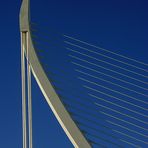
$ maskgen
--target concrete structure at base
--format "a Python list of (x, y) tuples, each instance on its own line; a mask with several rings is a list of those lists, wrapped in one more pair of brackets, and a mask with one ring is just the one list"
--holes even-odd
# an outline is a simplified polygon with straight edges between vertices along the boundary
[[(21, 56), (22, 76), (22, 108), (23, 128), (23, 148), (27, 148), (28, 144), (30, 148), (32, 148), (32, 114), (31, 93), (31, 74), (34, 76), (46, 100), (63, 129), (75, 148), (91, 148), (91, 146), (87, 140), (81, 132), (75, 123), (72, 119), (70, 115), (65, 108), (60, 99), (56, 93), (44, 71), (40, 63), (34, 48), (33, 41), (32, 43), (29, 21), (30, 23), (30, 10), (29, 6), (30, 4), (29, 0), (23, 0), (20, 13), (20, 22), (21, 42)], [(29, 127), (27, 131), (26, 125), (27, 125), (26, 121), (27, 115), (26, 110), (26, 97), (28, 94), (28, 123)], [(26, 96), (26, 92), (25, 67), (25, 61), (26, 59), (27, 67), (27, 78), (28, 76), (27, 83), (28, 89), (28, 93)], [(27, 145), (27, 138), (29, 138), (29, 142)]]

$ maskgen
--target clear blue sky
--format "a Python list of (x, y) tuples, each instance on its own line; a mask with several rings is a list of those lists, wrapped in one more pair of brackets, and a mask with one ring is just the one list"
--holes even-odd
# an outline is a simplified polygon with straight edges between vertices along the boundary
[[(73, 1), (63, 0), (57, 0), (53, 1), (47, 0), (32, 0), (32, 11), (32, 20), (37, 23), (46, 28), (51, 28), (57, 32), (63, 33), (106, 48), (110, 50), (142, 61), (148, 63), (148, 57), (148, 10), (147, 8), (148, 4), (147, 0), (126, 0), (122, 1), (116, 0), (77, 0)], [(19, 148), (22, 146), (21, 109), (21, 89), (20, 56), (20, 44), (19, 21), (19, 12), (21, 1), (10, 1), (6, 0), (0, 2), (0, 17), (1, 21), (0, 28), (1, 31), (0, 40), (1, 45), (0, 50), (1, 51), (0, 58), (0, 120), (0, 148)], [(59, 148), (61, 147), (66, 148), (71, 148), (72, 146), (68, 139), (54, 117), (34, 80), (33, 81), (33, 120), (34, 148)]]

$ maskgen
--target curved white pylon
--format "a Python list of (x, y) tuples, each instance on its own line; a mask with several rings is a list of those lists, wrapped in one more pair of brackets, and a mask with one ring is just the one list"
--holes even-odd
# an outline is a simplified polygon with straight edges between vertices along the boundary
[(42, 67), (37, 56), (32, 42), (30, 29), (29, 26), (29, 0), (23, 0), (23, 1), (20, 14), (20, 28), (21, 34), (27, 34), (28, 46), (29, 50), (28, 51), (28, 56), (27, 60), (29, 61), (33, 75), (35, 78), (45, 98), (53, 112), (57, 119), (60, 124), (71, 141), (75, 148), (91, 148), (90, 144), (88, 142), (79, 129), (74, 122), (62, 103), (51, 84)]

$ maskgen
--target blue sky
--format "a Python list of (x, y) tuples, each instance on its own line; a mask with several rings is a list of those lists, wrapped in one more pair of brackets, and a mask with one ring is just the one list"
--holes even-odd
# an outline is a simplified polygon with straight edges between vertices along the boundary
[[(44, 30), (52, 30), (51, 36), (55, 33), (68, 35), (108, 49), (115, 52), (137, 59), (146, 63), (148, 62), (148, 27), (148, 11), (147, 7), (148, 3), (146, 0), (132, 0), (130, 1), (126, 0), (122, 1), (112, 0), (93, 0), (95, 1), (87, 0), (78, 0), (74, 1), (60, 0), (51, 1), (47, 0), (42, 1), (36, 0), (32, 0), (32, 21), (36, 23), (39, 27), (43, 27)], [(20, 148), (22, 145), (21, 110), (21, 89), (20, 56), (20, 44), (19, 21), (19, 12), (21, 1), (10, 1), (6, 0), (0, 3), (1, 33), (0, 40), (1, 45), (0, 64), (1, 69), (0, 74), (0, 118), (1, 116), (0, 125), (0, 147), (5, 148)], [(37, 148), (42, 148), (50, 147), (57, 148), (61, 147), (68, 148), (73, 147), (57, 122), (40, 91), (35, 81), (33, 79), (33, 117), (34, 147)], [(52, 54), (55, 55), (57, 50), (52, 50)], [(58, 65), (59, 61), (56, 62), (51, 66)], [(45, 58), (45, 60), (49, 66), (48, 62)], [(53, 48), (57, 48), (52, 46)], [(62, 52), (62, 50), (58, 52)]]

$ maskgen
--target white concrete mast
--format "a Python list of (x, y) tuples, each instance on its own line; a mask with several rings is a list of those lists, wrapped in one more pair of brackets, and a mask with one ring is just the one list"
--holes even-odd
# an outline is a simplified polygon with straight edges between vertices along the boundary
[[(23, 125), (23, 148), (27, 148), (28, 144), (30, 148), (32, 148), (32, 116), (31, 89), (31, 72), (36, 80), (48, 104), (52, 110), (58, 121), (75, 148), (91, 148), (91, 147), (87, 140), (81, 132), (73, 120), (68, 112), (65, 108), (60, 99), (49, 80), (40, 63), (35, 51), (31, 37), (30, 27), (29, 24), (30, 20), (29, 15), (30, 17), (29, 8), (29, 0), (23, 0), (21, 9), (20, 14), (20, 24), (21, 40), (22, 44), (21, 45), (21, 53), (22, 78), (22, 105)], [(25, 81), (26, 83), (25, 76), (25, 69), (26, 71), (25, 64), (25, 58), (26, 57), (27, 69), (27, 73), (28, 97), (28, 115), (29, 131), (27, 130), (26, 125), (27, 116), (26, 109), (26, 98)], [(29, 145), (27, 142), (27, 137), (29, 140)]]

